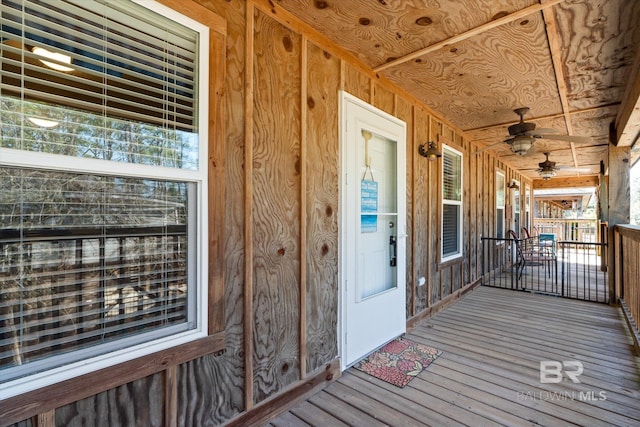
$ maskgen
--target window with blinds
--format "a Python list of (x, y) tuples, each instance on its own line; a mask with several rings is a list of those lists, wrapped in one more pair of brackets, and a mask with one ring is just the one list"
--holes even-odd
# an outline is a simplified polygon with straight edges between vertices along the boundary
[(445, 261), (462, 256), (462, 153), (459, 152), (443, 144), (442, 181), (442, 216), (441, 220), (442, 228), (442, 237), (441, 260)]
[(104, 2), (95, 0), (2, 0), (1, 24), (2, 40), (0, 47), (2, 66), (0, 93), (2, 103), (0, 109), (3, 130), (2, 147), (134, 163), (194, 169), (198, 167), (198, 150), (196, 130), (198, 33), (129, 1)]
[(506, 191), (505, 174), (500, 171), (496, 171), (496, 238), (505, 238), (505, 195)]
[(4, 190), (0, 193), (0, 372), (3, 385), (96, 360), (118, 353), (120, 358), (144, 344), (145, 351), (156, 351), (206, 334), (206, 261), (206, 209), (206, 130), (199, 127), (207, 116), (205, 91), (200, 90), (206, 83), (208, 28), (159, 6), (129, 1), (69, 0), (1, 0), (0, 175)]

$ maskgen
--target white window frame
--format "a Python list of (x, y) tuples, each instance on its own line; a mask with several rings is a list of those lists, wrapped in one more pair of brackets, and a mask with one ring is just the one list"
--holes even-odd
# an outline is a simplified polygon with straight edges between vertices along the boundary
[[(504, 238), (508, 237), (505, 235), (506, 229), (506, 176), (505, 172), (500, 170), (496, 170), (495, 192), (496, 210), (496, 220), (495, 224), (496, 228), (496, 237), (500, 238)], [(502, 204), (499, 203), (499, 193), (501, 190), (503, 195), (502, 200)], [(499, 229), (499, 221), (500, 217), (502, 220), (502, 230)], [(502, 188), (500, 188), (499, 177), (503, 178), (502, 179)]]
[(0, 401), (50, 385), (132, 360), (208, 336), (208, 261), (208, 217), (207, 213), (208, 199), (208, 133), (209, 113), (208, 109), (209, 89), (209, 27), (181, 14), (153, 0), (133, 0), (131, 1), (200, 33), (198, 71), (198, 121), (199, 159), (198, 170), (189, 170), (168, 168), (157, 166), (134, 165), (95, 159), (77, 158), (60, 155), (0, 148), (0, 165), (31, 168), (41, 168), (53, 171), (58, 171), (165, 179), (196, 183), (196, 249), (196, 276), (192, 291), (196, 299), (194, 316), (196, 324), (195, 328), (189, 330), (103, 354), (0, 384)]
[(522, 211), (521, 207), (522, 199), (522, 193), (520, 190), (520, 182), (514, 179), (512, 182), (514, 191), (513, 199), (514, 203), (513, 210), (513, 220), (514, 230), (519, 237), (521, 237), (522, 219)]
[[(441, 190), (440, 195), (442, 206), (441, 204), (440, 221), (440, 234), (441, 238), (440, 251), (440, 262), (445, 262), (463, 257), (462, 248), (463, 224), (463, 181), (464, 157), (463, 153), (443, 143), (442, 148), (443, 158), (447, 151), (451, 152), (452, 154), (460, 157), (460, 200), (449, 200), (444, 198), (444, 164), (441, 168), (440, 185)], [(444, 205), (452, 205), (459, 206), (458, 227), (458, 251), (454, 253), (445, 256), (444, 251)]]
[(529, 185), (526, 185), (525, 188), (525, 226), (531, 235), (533, 233), (531, 221), (531, 190)]

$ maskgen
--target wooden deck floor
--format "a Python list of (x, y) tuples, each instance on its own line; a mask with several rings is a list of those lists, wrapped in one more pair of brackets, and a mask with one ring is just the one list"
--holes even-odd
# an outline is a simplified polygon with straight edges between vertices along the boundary
[[(348, 370), (335, 382), (271, 422), (268, 426), (396, 426), (453, 425), (486, 426), (492, 425), (525, 426), (539, 425), (552, 426), (580, 425), (587, 426), (640, 426), (640, 358), (632, 355), (632, 342), (619, 309), (605, 305), (500, 289), (480, 287), (443, 312), (414, 328), (406, 337), (444, 351), (443, 355), (404, 388), (395, 387), (352, 368)], [(577, 384), (566, 378), (559, 384), (540, 384), (540, 361), (580, 361), (585, 368)]]

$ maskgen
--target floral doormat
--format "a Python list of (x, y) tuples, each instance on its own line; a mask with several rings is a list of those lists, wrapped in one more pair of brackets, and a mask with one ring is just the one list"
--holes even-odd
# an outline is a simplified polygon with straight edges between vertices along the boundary
[(401, 337), (398, 337), (356, 364), (353, 367), (372, 376), (399, 387), (404, 387), (424, 369), (428, 367), (442, 352), (434, 348), (423, 345)]

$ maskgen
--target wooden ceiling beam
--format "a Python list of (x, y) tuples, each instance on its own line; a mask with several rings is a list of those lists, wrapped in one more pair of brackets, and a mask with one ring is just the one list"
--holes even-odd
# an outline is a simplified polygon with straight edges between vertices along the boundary
[(544, 189), (567, 188), (597, 187), (599, 182), (597, 175), (589, 175), (591, 176), (568, 177), (557, 178), (548, 180), (538, 179), (533, 179), (533, 189)]
[(553, 199), (540, 199), (538, 196), (537, 198), (534, 194), (534, 199), (538, 201), (544, 201), (560, 209), (565, 210), (572, 208), (570, 207), (572, 206), (567, 207), (567, 206), (562, 204), (562, 203), (557, 201)]
[[(543, 9), (542, 11), (546, 29), (547, 37), (559, 95), (563, 111), (564, 119), (568, 135), (574, 135), (568, 100), (566, 80), (564, 74), (562, 61), (561, 40), (557, 23), (553, 10), (549, 9)], [(579, 167), (575, 145), (572, 141), (570, 145), (573, 159), (574, 167)], [(543, 1), (544, 5), (549, 1)]]
[[(620, 103), (617, 102), (613, 103), (600, 105), (596, 107), (592, 107), (584, 109), (571, 111), (569, 114), (572, 115), (595, 112), (609, 107), (614, 106), (620, 105)], [(510, 125), (517, 123), (520, 120), (514, 120), (509, 122), (470, 129), (466, 129), (465, 132), (474, 132), (487, 130), (495, 128), (505, 128)], [(529, 118), (526, 120), (529, 121), (544, 120), (553, 119), (564, 116), (564, 113), (557, 113), (544, 116)]]
[(615, 145), (620, 146), (633, 146), (640, 137), (640, 49), (637, 49), (634, 63), (632, 67), (622, 103), (615, 121), (616, 138)]
[(533, 5), (492, 21), (486, 23), (444, 40), (418, 50), (399, 58), (381, 65), (374, 69), (376, 73), (412, 60), (427, 54), (441, 49), (448, 46), (465, 40), (500, 26), (507, 24), (565, 1), (566, 0), (549, 0), (543, 3)]

